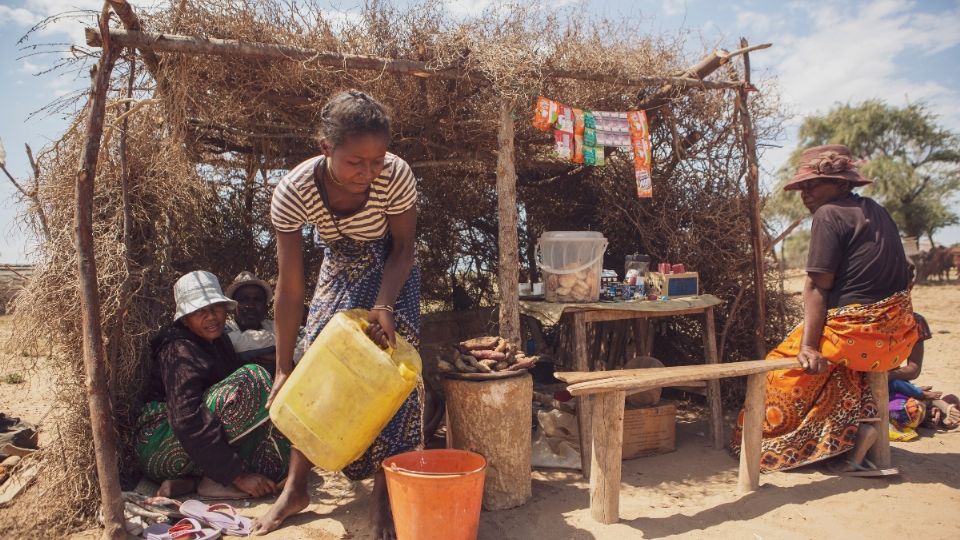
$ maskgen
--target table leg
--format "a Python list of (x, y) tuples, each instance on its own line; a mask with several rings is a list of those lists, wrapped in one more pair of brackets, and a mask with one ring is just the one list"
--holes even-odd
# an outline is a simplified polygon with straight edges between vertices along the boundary
[[(720, 383), (718, 379), (707, 380), (707, 399), (710, 410), (710, 417), (711, 437), (714, 448), (719, 449), (724, 448), (723, 433), (723, 412), (720, 391)], [(706, 364), (718, 364), (720, 361), (717, 353), (716, 336), (713, 306), (705, 309), (705, 330), (703, 337), (706, 360)]]
[(650, 318), (639, 318), (633, 320), (634, 330), (634, 337), (636, 345), (636, 352), (637, 356), (650, 356), (652, 353), (652, 326)]
[(592, 421), (592, 461), (590, 483), (590, 501), (591, 517), (598, 522), (606, 524), (618, 523), (619, 519), (619, 501), (622, 467), (623, 423), (624, 419), (625, 391), (616, 391), (587, 396), (584, 401), (590, 402)]
[(756, 490), (759, 486), (762, 432), (765, 413), (766, 373), (748, 375), (745, 405), (738, 479), (738, 488), (740, 493), (746, 493)]
[[(580, 441), (581, 463), (582, 476), (586, 479), (590, 479), (591, 455), (591, 426), (590, 401), (582, 397), (578, 398), (577, 409), (578, 428)], [(573, 356), (574, 370), (584, 372), (590, 371), (587, 347), (587, 331), (585, 314), (581, 312), (576, 312), (571, 315)]]
[(888, 434), (889, 418), (889, 411), (886, 405), (889, 401), (888, 388), (888, 374), (884, 372), (869, 372), (865, 375), (873, 393), (873, 397), (878, 406), (880, 421), (874, 425), (880, 433), (876, 442), (868, 452), (868, 457), (878, 468), (888, 468), (892, 466), (890, 443)]

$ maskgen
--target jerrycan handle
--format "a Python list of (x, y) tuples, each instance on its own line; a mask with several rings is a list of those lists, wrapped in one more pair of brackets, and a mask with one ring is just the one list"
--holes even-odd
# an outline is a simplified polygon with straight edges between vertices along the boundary
[[(368, 329), (370, 326), (370, 322), (365, 318), (362, 317), (358, 319), (358, 323), (362, 331), (366, 334)], [(395, 348), (388, 342), (386, 347), (381, 347), (382, 351), (383, 349), (391, 358), (395, 352)], [(369, 339), (369, 336), (366, 337)]]

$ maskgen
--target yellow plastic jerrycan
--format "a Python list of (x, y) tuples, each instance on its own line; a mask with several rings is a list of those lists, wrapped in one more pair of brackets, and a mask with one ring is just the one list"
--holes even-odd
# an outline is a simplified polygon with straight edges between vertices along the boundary
[(272, 422), (315, 466), (337, 472), (361, 456), (374, 441), (416, 386), (422, 367), (421, 360), (417, 350), (398, 334), (396, 348), (381, 349), (365, 333), (368, 326), (366, 310), (358, 309), (337, 313), (321, 331), (279, 392), (269, 411)]

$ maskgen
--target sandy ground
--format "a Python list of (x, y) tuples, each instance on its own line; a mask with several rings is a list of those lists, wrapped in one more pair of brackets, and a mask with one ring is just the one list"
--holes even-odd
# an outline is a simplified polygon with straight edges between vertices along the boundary
[[(621, 496), (621, 522), (612, 526), (595, 523), (589, 516), (588, 486), (575, 472), (537, 471), (533, 474), (533, 498), (525, 505), (514, 510), (481, 513), (480, 539), (529, 539), (714, 538), (775, 539), (868, 538), (874, 540), (907, 535), (933, 539), (958, 537), (957, 513), (960, 508), (960, 431), (945, 433), (923, 432), (923, 438), (909, 443), (892, 443), (893, 461), (902, 473), (891, 479), (833, 477), (816, 465), (796, 471), (763, 475), (760, 491), (740, 497), (734, 492), (738, 464), (726, 452), (708, 448), (705, 420), (678, 424), (676, 453), (624, 461)], [(264, 538), (277, 539), (369, 538), (371, 534), (365, 519), (371, 482), (353, 484), (334, 474), (315, 481), (309, 510), (289, 521), (286, 527)], [(919, 287), (914, 294), (915, 308), (926, 316), (935, 334), (928, 343), (921, 383), (960, 393), (960, 324), (956, 314), (960, 304), (960, 287), (955, 283)], [(46, 409), (27, 385), (0, 384), (0, 410), (39, 420)], [(270, 500), (239, 503), (242, 514), (256, 517), (266, 510)], [(0, 364), (0, 376), (8, 372), (8, 363)], [(95, 530), (76, 538), (96, 538)]]

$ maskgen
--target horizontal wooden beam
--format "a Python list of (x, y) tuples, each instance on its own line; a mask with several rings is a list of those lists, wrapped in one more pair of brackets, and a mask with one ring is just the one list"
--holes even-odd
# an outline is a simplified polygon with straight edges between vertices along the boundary
[[(110, 29), (109, 36), (111, 43), (146, 51), (166, 52), (266, 60), (311, 62), (336, 68), (378, 71), (409, 75), (424, 78), (458, 79), (484, 83), (490, 82), (485, 75), (479, 72), (455, 68), (439, 69), (421, 61), (339, 53), (286, 45), (251, 42), (227, 39), (207, 38), (116, 29)], [(546, 69), (542, 71), (546, 78), (569, 79), (604, 83), (627, 88), (643, 88), (656, 85), (669, 84), (679, 87), (691, 87), (707, 89), (739, 89), (744, 83), (728, 81), (707, 81), (690, 77), (623, 77), (616, 75), (576, 70)], [(102, 47), (102, 38), (98, 28), (86, 28), (86, 39), (89, 46)]]
[(687, 382), (756, 374), (781, 369), (800, 368), (796, 357), (771, 360), (760, 360), (714, 364), (677, 366), (673, 367), (605, 371), (601, 372), (566, 372), (556, 373), (555, 377), (570, 384), (568, 391), (575, 396), (625, 390), (643, 390), (656, 387), (670, 386)]

